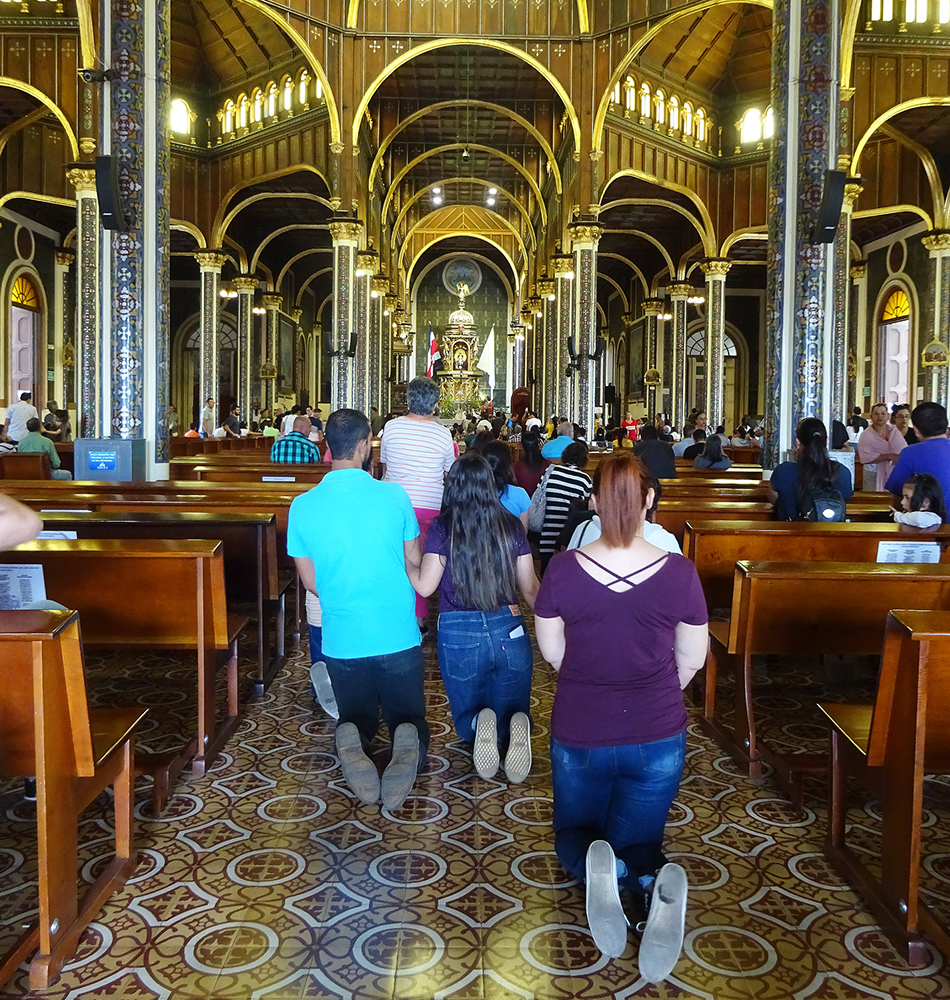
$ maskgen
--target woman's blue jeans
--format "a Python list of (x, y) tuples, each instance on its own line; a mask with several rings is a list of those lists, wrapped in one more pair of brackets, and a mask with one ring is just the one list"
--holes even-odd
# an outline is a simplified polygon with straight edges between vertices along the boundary
[(494, 612), (461, 611), (440, 613), (438, 624), (438, 658), (457, 733), (464, 742), (473, 742), (475, 717), (484, 708), (493, 709), (497, 716), (499, 743), (507, 743), (511, 716), (518, 711), (529, 715), (533, 656), (524, 618), (506, 607)]
[(603, 839), (610, 844), (622, 865), (618, 865), (618, 879), (621, 885), (632, 889), (643, 888), (666, 861), (661, 848), (667, 816), (677, 793), (685, 761), (686, 738), (685, 733), (651, 743), (604, 747), (577, 747), (551, 739), (555, 849), (562, 864), (576, 879), (585, 880), (587, 850), (593, 841)]

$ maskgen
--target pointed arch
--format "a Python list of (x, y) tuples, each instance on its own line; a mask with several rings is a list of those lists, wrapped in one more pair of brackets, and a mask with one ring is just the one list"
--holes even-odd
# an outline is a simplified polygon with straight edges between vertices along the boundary
[(321, 253), (332, 254), (333, 250), (332, 247), (321, 247), (319, 248), (310, 248), (295, 255), (286, 262), (280, 272), (275, 285), (275, 289), (279, 291), (288, 272), (297, 261), (305, 257)]
[(600, 211), (601, 215), (610, 208), (625, 204), (634, 205), (650, 205), (668, 208), (683, 216), (696, 228), (708, 256), (714, 256), (716, 248), (715, 232), (709, 212), (700, 198), (686, 187), (666, 181), (661, 182), (656, 178), (634, 169), (626, 169), (615, 174), (604, 188), (605, 192), (609, 184), (618, 177), (625, 175), (648, 181), (660, 189), (664, 188), (685, 195), (699, 210), (699, 220), (682, 206), (668, 200), (659, 198), (633, 198), (619, 199), (601, 206)]
[(41, 91), (31, 85), (7, 76), (0, 76), (0, 87), (7, 87), (25, 93), (42, 104), (58, 119), (64, 130), (70, 145), (73, 160), (78, 160), (80, 156), (79, 145), (74, 131), (66, 115), (55, 102)]
[[(505, 274), (498, 264), (483, 254), (466, 252), (466, 256), (477, 260), (483, 263), (496, 273), (504, 285), (509, 297), (509, 302), (514, 302), (516, 297), (514, 287), (509, 276)], [(448, 252), (426, 265), (418, 275), (410, 292), (410, 299), (414, 299), (420, 283), (431, 270), (445, 261), (457, 256), (457, 253)]]
[(640, 282), (644, 297), (648, 297), (649, 293), (648, 283), (640, 268), (629, 259), (623, 255), (611, 252), (604, 252), (598, 251), (598, 259), (603, 258), (614, 259), (621, 262), (631, 269)]
[(270, 242), (279, 236), (289, 231), (300, 230), (308, 231), (317, 230), (329, 231), (329, 224), (296, 224), (277, 229), (269, 234), (264, 239), (259, 245), (252, 256), (250, 264), (250, 273), (254, 273), (263, 251)]
[(598, 280), (604, 280), (614, 287), (621, 298), (623, 305), (624, 312), (629, 312), (629, 305), (627, 296), (618, 282), (608, 274), (598, 271), (597, 276)]
[(518, 282), (518, 271), (513, 259), (501, 245), (485, 234), (472, 232), (466, 233), (453, 233), (441, 234), (418, 252), (406, 270), (406, 283), (408, 287), (411, 283), (412, 275), (419, 260), (423, 254), (434, 246), (446, 240), (454, 238), (460, 235), (479, 240), (495, 248), (507, 261), (512, 270), (512, 275), (517, 286)]
[(333, 266), (325, 268), (319, 269), (306, 278), (298, 291), (295, 303), (298, 308), (302, 300), (303, 295), (311, 283), (318, 278), (326, 274), (333, 274)]

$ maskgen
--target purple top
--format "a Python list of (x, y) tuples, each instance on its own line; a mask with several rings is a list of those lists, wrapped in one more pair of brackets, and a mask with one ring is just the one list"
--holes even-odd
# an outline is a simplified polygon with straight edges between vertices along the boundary
[(668, 554), (655, 574), (621, 594), (592, 578), (579, 563), (585, 557), (574, 550), (555, 556), (547, 567), (535, 605), (535, 617), (564, 619), (566, 645), (552, 713), (551, 735), (559, 741), (576, 746), (591, 747), (641, 744), (672, 737), (686, 730), (687, 717), (674, 656), (674, 631), (680, 622), (698, 626), (708, 622), (706, 602), (694, 564), (683, 556)]
[[(440, 613), (456, 611), (470, 611), (477, 610), (460, 603), (456, 600), (452, 578), (450, 554), (450, 540), (442, 521), (442, 515), (433, 520), (428, 530), (425, 547), (425, 553), (436, 553), (447, 560), (440, 583), (440, 600), (439, 609)], [(520, 520), (512, 514), (506, 512), (505, 516), (512, 522), (512, 529), (517, 542), (516, 556), (531, 555), (531, 550)]]

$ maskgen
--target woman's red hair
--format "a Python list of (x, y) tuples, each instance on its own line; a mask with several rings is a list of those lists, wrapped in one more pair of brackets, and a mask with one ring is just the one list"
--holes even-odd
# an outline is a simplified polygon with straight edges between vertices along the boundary
[(613, 548), (625, 547), (631, 544), (645, 516), (646, 495), (652, 484), (651, 476), (639, 459), (627, 452), (615, 451), (600, 461), (595, 470), (593, 480), (593, 492), (596, 497), (597, 512), (601, 521), (601, 537), (607, 546)]

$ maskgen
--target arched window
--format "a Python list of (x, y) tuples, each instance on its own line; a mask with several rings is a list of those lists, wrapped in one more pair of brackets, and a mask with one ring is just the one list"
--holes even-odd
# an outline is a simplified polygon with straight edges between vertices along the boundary
[(37, 291), (31, 280), (25, 274), (21, 274), (15, 279), (11, 294), (12, 304), (24, 308), (38, 311), (40, 307)]
[(762, 125), (761, 114), (759, 110), (755, 108), (751, 108), (744, 114), (740, 127), (740, 143), (746, 143), (759, 142), (762, 138)]
[[(11, 292), (10, 314), (10, 383), (14, 399), (20, 391), (35, 391), (35, 383), (42, 381), (44, 368), (40, 345), (42, 338), (40, 324), (41, 303), (39, 291), (32, 278), (22, 272), (15, 278)], [(49, 358), (48, 368), (53, 368), (53, 359)]]
[(619, 80), (611, 92), (610, 102), (613, 104), (619, 104), (621, 97), (621, 85)]
[(251, 117), (253, 122), (258, 123), (262, 122), (263, 114), (263, 94), (259, 87), (255, 89), (252, 94), (252, 104)]
[(691, 103), (687, 102), (683, 106), (682, 112), (683, 124), (683, 133), (687, 136), (692, 136), (693, 132), (693, 109)]
[(248, 98), (245, 94), (241, 94), (238, 100), (238, 114), (237, 116), (239, 129), (248, 127), (248, 116), (250, 103)]
[(292, 78), (288, 77), (284, 79), (282, 86), (282, 106), (285, 111), (291, 111), (293, 107), (293, 95), (294, 87)]
[(298, 99), (301, 106), (309, 106), (309, 87), (310, 77), (305, 68), (300, 74), (298, 84)]
[(276, 83), (272, 82), (268, 85), (267, 91), (266, 102), (266, 113), (268, 117), (274, 117), (277, 113), (278, 91)]
[(650, 87), (645, 81), (640, 88), (640, 112), (641, 116), (648, 117), (652, 117), (652, 97)]
[(321, 100), (323, 96), (323, 90), (322, 83), (318, 77), (315, 81), (315, 96), (317, 100)]
[(706, 142), (706, 119), (704, 110), (700, 107), (696, 112), (695, 118), (696, 132), (696, 139), (701, 142)]
[(763, 121), (763, 138), (772, 138), (774, 135), (774, 119), (772, 107), (770, 105), (766, 110), (766, 111)]
[[(701, 328), (693, 332), (689, 337), (687, 341), (687, 356), (700, 358), (705, 357), (705, 331)], [(728, 333), (724, 333), (723, 338), (723, 353), (724, 357), (737, 357), (737, 349), (734, 341)]]
[(655, 97), (655, 113), (654, 117), (656, 122), (661, 124), (665, 121), (666, 109), (666, 104), (664, 92), (658, 88)]
[(939, 0), (938, 9), (938, 19), (939, 23), (944, 24), (950, 22), (950, 0)]
[(871, 21), (893, 21), (893, 0), (871, 0)]
[(905, 0), (905, 22), (912, 23), (924, 23), (927, 19), (927, 4), (928, 0)]
[(223, 128), (223, 132), (227, 134), (234, 132), (234, 101), (228, 100), (225, 105), (224, 109)]
[(878, 340), (878, 398), (888, 403), (906, 402), (909, 397), (910, 381), (910, 328), (911, 304), (904, 289), (897, 288), (887, 298), (882, 309)]
[(172, 101), (171, 105), (170, 122), (170, 127), (173, 132), (184, 134), (190, 133), (191, 119), (191, 115), (190, 110), (186, 102), (180, 98)]
[[(628, 75), (624, 84), (624, 105), (626, 110), (631, 111), (635, 111), (636, 93), (636, 84), (634, 79)], [(950, 0), (946, 0), (949, 4)]]
[(885, 323), (908, 318), (911, 310), (908, 296), (903, 290), (898, 289), (891, 294), (885, 303), (882, 315), (882, 322), (886, 322)]
[(668, 122), (670, 128), (674, 130), (679, 130), (680, 126), (680, 111), (678, 99), (672, 95), (669, 100), (668, 109), (669, 113)]

